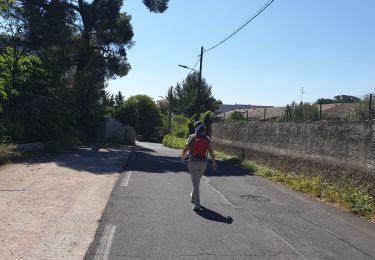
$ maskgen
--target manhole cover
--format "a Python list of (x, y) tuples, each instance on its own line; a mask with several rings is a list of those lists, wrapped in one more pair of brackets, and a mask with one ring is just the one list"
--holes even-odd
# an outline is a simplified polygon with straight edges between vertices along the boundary
[(252, 195), (243, 195), (239, 196), (243, 199), (244, 199), (252, 201), (259, 203), (266, 203), (270, 201), (270, 199), (265, 197)]

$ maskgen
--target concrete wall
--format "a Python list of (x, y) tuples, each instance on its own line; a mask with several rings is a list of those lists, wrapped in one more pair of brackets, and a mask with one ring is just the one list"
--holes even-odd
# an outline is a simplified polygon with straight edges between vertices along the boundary
[(125, 126), (120, 122), (114, 119), (110, 118), (106, 118), (103, 125), (103, 132), (104, 140), (134, 145), (135, 144), (136, 134), (134, 129), (130, 126)]
[(345, 122), (288, 123), (272, 123), (268, 122), (252, 123), (216, 123), (212, 125), (212, 139), (214, 146), (220, 150), (236, 154), (244, 158), (269, 165), (284, 170), (313, 175), (319, 175), (329, 180), (348, 180), (375, 196), (375, 120), (368, 122), (353, 123)]

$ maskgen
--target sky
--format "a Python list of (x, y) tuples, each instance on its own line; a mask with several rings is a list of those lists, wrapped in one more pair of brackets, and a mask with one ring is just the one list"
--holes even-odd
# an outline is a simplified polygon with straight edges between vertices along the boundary
[[(226, 104), (241, 104), (283, 106), (295, 101), (313, 102), (320, 98), (332, 98), (337, 95), (350, 95), (362, 97), (366, 94), (375, 92), (375, 0), (275, 0), (267, 9), (240, 31), (224, 43), (213, 49), (204, 53), (202, 65), (202, 76), (212, 88), (213, 96)], [(162, 14), (150, 13), (140, 0), (125, 0), (122, 10), (132, 17), (135, 45), (127, 51), (129, 62), (132, 68), (127, 76), (109, 81), (107, 91), (114, 94), (121, 91), (126, 98), (139, 94), (145, 94), (156, 100), (167, 94), (168, 88), (182, 82), (191, 71), (180, 67), (179, 63), (192, 68), (199, 59), (201, 45), (206, 51), (227, 37), (258, 11), (269, 0), (238, 0), (234, 1), (222, 0), (170, 0), (168, 9)], [(199, 62), (195, 68), (199, 70)]]

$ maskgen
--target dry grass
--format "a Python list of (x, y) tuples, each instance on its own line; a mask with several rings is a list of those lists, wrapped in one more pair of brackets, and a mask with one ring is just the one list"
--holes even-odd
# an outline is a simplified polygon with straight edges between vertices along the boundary
[(331, 205), (348, 211), (352, 213), (363, 217), (375, 223), (375, 201), (373, 197), (348, 183), (330, 183), (325, 181), (322, 177), (318, 176), (313, 177), (300, 174), (296, 174), (292, 172), (288, 173), (283, 172), (268, 168), (249, 161), (241, 161), (238, 157), (220, 152), (215, 152), (217, 158), (227, 162), (234, 162), (243, 168), (252, 172), (256, 172), (256, 174), (263, 177), (278, 183), (284, 184), (294, 190), (300, 192), (307, 194)]
[(1, 165), (8, 162), (13, 159), (20, 157), (20, 153), (17, 150), (15, 145), (6, 143), (0, 143), (0, 165)]

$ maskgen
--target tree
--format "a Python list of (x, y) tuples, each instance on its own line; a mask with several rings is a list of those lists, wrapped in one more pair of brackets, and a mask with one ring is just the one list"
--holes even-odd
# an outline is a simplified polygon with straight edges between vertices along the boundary
[(11, 92), (16, 91), (17, 85), (17, 79), (20, 65), (19, 62), (24, 55), (22, 51), (20, 51), (24, 32), (20, 16), (20, 5), (14, 1), (1, 0), (0, 5), (0, 42), (5, 46), (2, 50), (0, 49), (1, 56), (0, 87), (0, 98), (5, 99)]
[(168, 6), (168, 4), (169, 0), (143, 0), (144, 5), (150, 10), (150, 12), (162, 13), (167, 10)]
[(320, 98), (314, 103), (317, 104), (333, 104), (334, 102), (334, 100), (325, 98)]
[(116, 107), (120, 107), (124, 102), (124, 97), (121, 91), (119, 91), (117, 95), (116, 95), (114, 99), (115, 101), (115, 105)]
[(292, 120), (295, 122), (308, 122), (315, 121), (319, 120), (319, 112), (317, 107), (308, 103), (306, 103), (300, 102), (297, 106), (297, 102), (293, 102), (290, 107), (291, 107)]
[(226, 121), (231, 122), (246, 121), (246, 119), (240, 111), (233, 111), (230, 115)]
[(162, 125), (161, 114), (155, 103), (151, 97), (144, 95), (137, 95), (131, 97), (122, 104), (117, 113), (117, 117), (123, 124), (133, 126), (138, 134), (143, 135), (145, 140), (149, 140), (156, 134), (156, 130)]
[[(0, 97), (4, 98), (11, 94), (17, 94), (21, 92), (35, 93), (40, 94), (44, 85), (44, 80), (43, 76), (47, 77), (46, 73), (47, 74), (40, 59), (33, 55), (26, 55), (8, 46), (0, 56), (0, 93)], [(17, 62), (14, 60), (17, 59)]]
[(345, 95), (339, 95), (334, 97), (334, 103), (356, 103), (361, 101), (361, 99), (353, 96)]
[(213, 111), (217, 110), (221, 101), (215, 99), (212, 95), (211, 86), (209, 86), (203, 77), (200, 90), (200, 97), (198, 101), (199, 72), (195, 72), (188, 75), (186, 79), (180, 84), (178, 83), (175, 89), (175, 94), (174, 92), (175, 100), (175, 112), (186, 114), (190, 117), (197, 112)]
[[(13, 48), (13, 70), (10, 75), (13, 83), (17, 83), (19, 63), (23, 56), (33, 55), (38, 57), (46, 73), (39, 77), (45, 81), (38, 91), (61, 100), (73, 103), (78, 115), (79, 127), (83, 134), (93, 135), (102, 115), (102, 107), (97, 102), (102, 95), (108, 80), (127, 75), (130, 68), (127, 58), (127, 51), (134, 44), (132, 40), (134, 33), (130, 22), (132, 18), (121, 10), (124, 0), (0, 0), (0, 54), (4, 51), (4, 46)], [(168, 0), (150, 0), (142, 2), (151, 12), (162, 13), (168, 8)], [(0, 96), (5, 97), (4, 87), (0, 88)], [(8, 88), (17, 89), (16, 84), (8, 85)]]
[[(123, 0), (67, 0), (63, 1), (57, 0), (23, 0), (23, 14), (26, 21), (27, 39), (30, 47), (41, 55), (42, 62), (49, 63), (48, 67), (53, 69), (53, 73), (58, 80), (68, 71), (73, 71), (73, 101), (80, 115), (80, 128), (89, 132), (94, 129), (100, 115), (100, 109), (98, 109), (98, 101), (106, 85), (107, 80), (127, 75), (130, 68), (127, 58), (127, 50), (134, 44), (132, 40), (133, 30), (130, 22), (132, 17), (121, 11)], [(152, 12), (164, 12), (168, 6), (168, 0), (153, 0), (144, 2), (145, 6)]]

